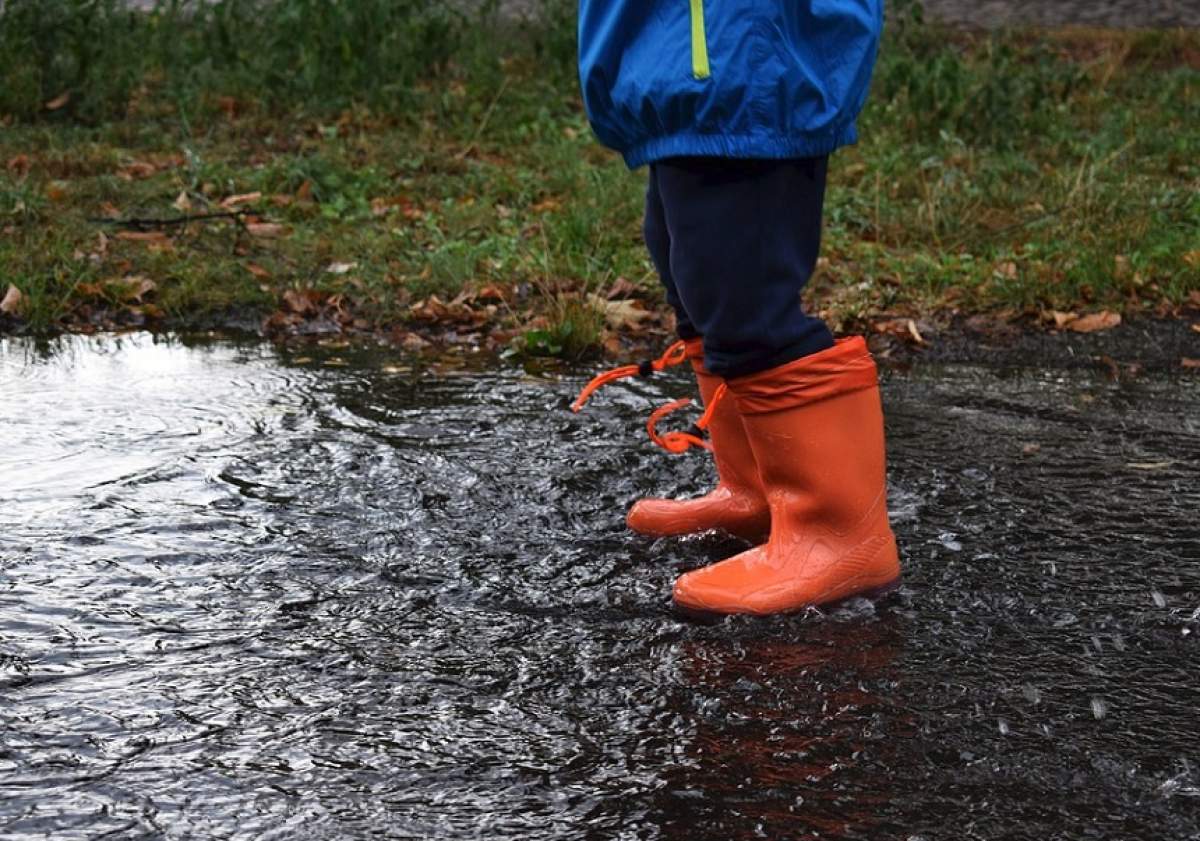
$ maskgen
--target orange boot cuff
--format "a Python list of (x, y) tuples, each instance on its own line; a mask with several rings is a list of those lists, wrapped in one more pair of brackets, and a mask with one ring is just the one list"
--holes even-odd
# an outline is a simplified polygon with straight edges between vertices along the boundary
[(736, 399), (739, 410), (745, 415), (764, 414), (805, 405), (877, 386), (877, 368), (862, 336), (838, 339), (834, 346), (826, 350), (765, 371), (728, 381), (729, 390)]

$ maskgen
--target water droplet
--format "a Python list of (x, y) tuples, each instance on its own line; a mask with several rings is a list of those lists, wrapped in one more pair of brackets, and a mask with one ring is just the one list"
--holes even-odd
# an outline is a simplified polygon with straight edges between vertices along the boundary
[(1151, 591), (1151, 596), (1156, 606), (1163, 609), (1166, 605), (1166, 598), (1161, 592), (1156, 589)]
[(944, 532), (939, 535), (938, 539), (939, 543), (947, 549), (953, 552), (957, 552), (962, 550), (962, 544), (957, 539), (957, 534), (952, 532)]
[(1036, 686), (1027, 683), (1023, 687), (1022, 691), (1025, 698), (1031, 703), (1036, 704), (1040, 703), (1040, 691)]
[(998, 727), (999, 731), (1002, 736), (1006, 736), (1009, 734), (1010, 730), (1009, 724), (1003, 719), (998, 719)]
[(1098, 720), (1103, 719), (1108, 713), (1109, 707), (1106, 701), (1098, 697), (1093, 697), (1091, 701), (1091, 707), (1094, 717)]

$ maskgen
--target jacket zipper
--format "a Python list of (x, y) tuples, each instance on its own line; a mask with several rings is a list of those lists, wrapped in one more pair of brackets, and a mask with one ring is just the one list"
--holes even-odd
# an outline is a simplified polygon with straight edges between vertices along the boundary
[(690, 0), (692, 64), (693, 77), (698, 80), (704, 80), (710, 78), (711, 74), (708, 55), (707, 39), (706, 35), (703, 0)]

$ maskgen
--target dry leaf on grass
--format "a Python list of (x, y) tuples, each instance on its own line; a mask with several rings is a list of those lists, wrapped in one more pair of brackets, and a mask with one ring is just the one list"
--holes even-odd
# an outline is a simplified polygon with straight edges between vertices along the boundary
[(146, 277), (138, 274), (109, 282), (109, 285), (115, 287), (123, 301), (134, 301), (141, 303), (144, 296), (156, 290), (156, 282)]
[(165, 243), (169, 241), (167, 234), (161, 231), (120, 231), (115, 235), (117, 239), (125, 241), (145, 243)]
[(295, 314), (303, 316), (316, 315), (320, 310), (320, 304), (321, 294), (312, 289), (300, 290), (288, 289), (283, 294), (283, 300), (288, 309)]
[(70, 102), (71, 96), (70, 91), (66, 91), (58, 96), (46, 102), (44, 106), (46, 110), (51, 111), (59, 110), (64, 107)]
[(448, 302), (444, 302), (436, 295), (417, 301), (410, 307), (409, 312), (413, 318), (427, 322), (447, 325), (452, 324), (477, 328), (487, 323), (496, 314), (497, 308), (493, 303), (477, 309), (470, 305), (476, 301), (476, 296), (469, 292), (464, 292)]
[(1108, 330), (1120, 325), (1122, 320), (1120, 314), (1110, 311), (1104, 311), (1083, 316), (1067, 323), (1067, 328), (1075, 332), (1086, 333)]
[(1054, 322), (1056, 328), (1061, 329), (1071, 322), (1079, 318), (1078, 312), (1064, 312), (1055, 310), (1043, 311), (1043, 319)]
[(31, 168), (31, 161), (28, 155), (22, 154), (15, 156), (7, 161), (6, 167), (7, 171), (16, 176), (22, 176), (27, 175)]
[(280, 238), (286, 236), (288, 232), (286, 226), (276, 223), (256, 222), (256, 223), (246, 223), (246, 230), (253, 236), (263, 238)]
[(17, 315), (22, 306), (23, 296), (19, 289), (13, 284), (9, 284), (6, 292), (4, 296), (0, 301), (0, 313), (11, 315)]
[(606, 293), (605, 297), (610, 300), (636, 297), (639, 290), (636, 286), (624, 277), (618, 277)]
[(644, 322), (655, 317), (655, 313), (645, 307), (644, 303), (635, 299), (606, 300), (598, 295), (592, 294), (587, 297), (589, 302), (603, 314), (606, 325), (611, 329), (637, 331), (645, 326)]
[(330, 274), (337, 275), (344, 275), (358, 267), (358, 262), (333, 262), (326, 267), (325, 271)]
[(129, 181), (151, 177), (156, 173), (157, 169), (154, 164), (143, 161), (135, 161), (120, 168), (117, 173), (118, 177), (124, 180)]
[(1181, 366), (1188, 369), (1200, 369), (1200, 359), (1184, 357), (1181, 360)]
[(244, 268), (255, 277), (261, 280), (268, 279), (272, 276), (270, 271), (255, 263), (252, 262), (245, 264)]
[(897, 318), (878, 322), (873, 325), (873, 330), (877, 333), (887, 334), (920, 345), (926, 345), (927, 342), (918, 329), (915, 320), (910, 318)]
[(484, 302), (503, 302), (506, 298), (506, 292), (496, 285), (488, 284), (479, 289), (476, 295), (477, 299)]
[(258, 191), (250, 193), (230, 196), (222, 201), (220, 205), (223, 209), (231, 210), (243, 205), (259, 201), (262, 197), (262, 193)]
[(404, 337), (400, 344), (406, 350), (413, 352), (419, 352), (427, 349), (431, 346), (430, 343), (415, 333), (409, 332)]
[(1015, 262), (1010, 261), (1006, 261), (997, 265), (994, 272), (996, 276), (1008, 279), (1016, 279), (1018, 276), (1018, 268)]

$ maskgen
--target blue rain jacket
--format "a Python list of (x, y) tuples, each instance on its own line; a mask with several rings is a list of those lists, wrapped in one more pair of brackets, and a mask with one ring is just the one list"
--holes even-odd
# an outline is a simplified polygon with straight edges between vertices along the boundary
[(578, 24), (580, 74), (584, 100), (593, 129), (601, 142), (621, 153), (631, 168), (668, 157), (685, 155), (771, 159), (822, 155), (857, 140), (855, 120), (864, 104), (882, 27), (882, 0), (580, 0)]

